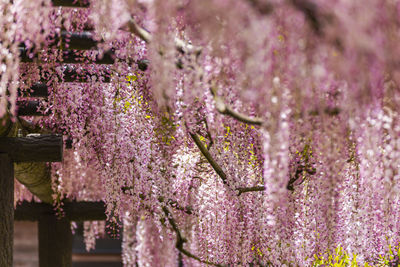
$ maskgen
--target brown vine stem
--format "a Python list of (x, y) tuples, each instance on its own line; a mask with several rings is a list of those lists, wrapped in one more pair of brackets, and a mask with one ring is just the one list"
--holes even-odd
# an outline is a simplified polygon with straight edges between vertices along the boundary
[[(224, 184), (228, 185), (227, 176), (226, 174), (212, 156), (202, 142), (197, 134), (193, 133), (189, 133), (191, 137), (203, 155), (215, 171), (220, 177), (222, 180)], [(266, 187), (262, 186), (256, 186), (252, 187), (243, 187), (235, 188), (236, 191), (238, 191), (238, 196), (239, 196), (243, 193), (249, 192), (264, 191)]]
[[(223, 101), (216, 93), (215, 89), (211, 88), (211, 91), (214, 97), (216, 104), (217, 110), (221, 113), (232, 117), (240, 121), (248, 124), (259, 125), (263, 125), (263, 120), (259, 118), (254, 117), (250, 117), (235, 111), (223, 102)], [(202, 143), (197, 134), (190, 133), (191, 136), (195, 143), (212, 167), (221, 178), (224, 184), (227, 184), (227, 177), (225, 173), (219, 165), (213, 158), (206, 147)], [(140, 38), (147, 43), (151, 42), (152, 38), (151, 34), (147, 31), (139, 26), (132, 18), (128, 23), (129, 28), (130, 32), (134, 34)], [(180, 39), (175, 39), (175, 42), (177, 50), (183, 53), (187, 52), (193, 52), (198, 56), (201, 51), (201, 47), (197, 47), (187, 43)], [(238, 196), (246, 192), (264, 191), (266, 189), (262, 186), (254, 186), (256, 187), (242, 188), (237, 188)]]
[(147, 43), (150, 43), (152, 39), (152, 37), (150, 33), (141, 27), (131, 18), (128, 23), (128, 26), (131, 33), (132, 33)]
[(181, 232), (177, 224), (168, 208), (165, 206), (163, 206), (162, 209), (168, 221), (176, 235), (176, 243), (175, 245), (178, 250), (183, 254), (190, 258), (192, 258), (200, 262), (205, 264), (219, 267), (223, 267), (223, 265), (205, 260), (200, 259), (199, 257), (193, 254), (184, 248), (183, 246), (187, 241), (187, 239), (183, 237)]
[(313, 2), (308, 0), (290, 0), (289, 3), (290, 3), (297, 9), (304, 14), (305, 17), (316, 34), (318, 35), (322, 34), (321, 29), (323, 25), (321, 15), (319, 12), (317, 5)]
[(239, 196), (243, 193), (249, 192), (264, 191), (265, 191), (265, 186), (253, 186), (255, 187), (250, 187), (236, 188), (236, 189), (238, 192), (238, 196)]
[(225, 173), (209, 152), (208, 150), (201, 141), (197, 133), (189, 133), (191, 137), (203, 155), (204, 156), (215, 171), (220, 177), (225, 185), (226, 183), (227, 185), (227, 176)]
[[(177, 210), (181, 211), (189, 215), (193, 215), (194, 213), (194, 212), (191, 206), (182, 207), (177, 201), (170, 199), (164, 200), (166, 199), (162, 196), (159, 196), (158, 199), (159, 202), (165, 204), (166, 204)], [(128, 191), (134, 188), (132, 187), (128, 186), (125, 186), (121, 187), (121, 189), (124, 194), (134, 195), (128, 192)], [(145, 200), (145, 196), (143, 195), (139, 195), (139, 199), (140, 198), (143, 200)]]
[(273, 7), (272, 4), (269, 3), (264, 1), (254, 0), (248, 0), (249, 3), (259, 14), (264, 15), (269, 15), (273, 11)]
[[(248, 116), (235, 111), (229, 105), (225, 104), (221, 97), (216, 94), (216, 89), (211, 87), (211, 91), (214, 97), (214, 98), (218, 112), (222, 114), (227, 115), (240, 121), (248, 124), (257, 125), (262, 125), (264, 121), (260, 118)], [(150, 43), (152, 39), (152, 35), (148, 31), (141, 27), (131, 18), (128, 23), (129, 31), (147, 43)], [(176, 49), (180, 52), (184, 54), (187, 52), (190, 53), (194, 53), (197, 57), (201, 53), (202, 49), (201, 47), (195, 46), (184, 41), (180, 39), (176, 38), (175, 41)]]
[(229, 105), (225, 104), (225, 103), (221, 97), (217, 95), (216, 91), (217, 91), (215, 87), (211, 87), (211, 92), (214, 98), (215, 103), (217, 111), (222, 114), (227, 115), (239, 121), (246, 123), (246, 124), (257, 125), (261, 126), (263, 124), (263, 120), (261, 118), (255, 117), (251, 117), (240, 113), (232, 109)]
[[(147, 43), (149, 43), (152, 41), (152, 37), (151, 33), (146, 30), (138, 25), (132, 17), (128, 22), (128, 27), (130, 32), (138, 37)], [(181, 52), (182, 54), (189, 53), (193, 53), (197, 55), (201, 54), (202, 50), (202, 48), (198, 46), (195, 46), (182, 40), (178, 38), (175, 38), (175, 44), (177, 51)]]

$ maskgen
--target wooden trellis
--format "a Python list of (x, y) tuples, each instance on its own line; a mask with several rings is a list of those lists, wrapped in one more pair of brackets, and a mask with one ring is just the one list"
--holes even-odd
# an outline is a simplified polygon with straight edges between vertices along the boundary
[[(64, 207), (64, 218), (58, 218), (50, 204), (42, 203), (33, 203), (23, 202), (14, 209), (14, 163), (29, 162), (58, 162), (62, 160), (63, 148), (63, 139), (61, 135), (42, 135), (29, 137), (0, 137), (0, 267), (13, 266), (13, 230), (14, 220), (23, 220), (38, 221), (39, 229), (39, 267), (70, 267), (72, 263), (72, 234), (70, 228), (70, 221), (106, 220), (104, 202), (65, 202)], [(87, 50), (96, 48), (97, 44), (90, 32), (78, 33), (73, 33), (62, 31), (59, 37), (64, 44), (68, 38), (68, 49), (62, 46), (63, 59), (61, 63), (71, 64), (82, 63), (81, 59), (75, 56), (71, 49)], [(24, 116), (47, 115), (37, 111), (39, 102), (30, 100), (18, 104), (18, 116)], [(88, 82), (86, 75), (78, 75), (74, 69), (64, 67), (64, 82)], [(47, 97), (48, 91), (47, 84), (43, 81), (32, 85), (30, 97)], [(89, 2), (80, 0), (52, 0), (54, 6), (89, 7)], [(111, 49), (91, 63), (98, 64), (112, 64), (114, 60), (114, 54)], [(31, 187), (49, 186), (49, 180), (43, 181), (43, 177), (38, 178), (25, 186), (32, 192)], [(36, 58), (28, 57), (26, 48), (21, 45), (20, 50), (21, 62), (37, 62)], [(102, 76), (102, 82), (110, 82), (110, 75), (106, 73)], [(147, 63), (139, 62), (138, 64), (141, 69), (147, 68)], [(20, 96), (24, 93), (19, 92)]]
[[(13, 262), (12, 254), (13, 250), (14, 198), (14, 162), (53, 162), (62, 160), (62, 136), (56, 135), (48, 135), (50, 136), (28, 137), (1, 137), (0, 140), (0, 216), (0, 233), (1, 239), (0, 248), (0, 266), (12, 266)], [(43, 266), (52, 266), (50, 265), (40, 265)], [(58, 225), (56, 221), (54, 225)], [(56, 226), (51, 228), (57, 228)]]

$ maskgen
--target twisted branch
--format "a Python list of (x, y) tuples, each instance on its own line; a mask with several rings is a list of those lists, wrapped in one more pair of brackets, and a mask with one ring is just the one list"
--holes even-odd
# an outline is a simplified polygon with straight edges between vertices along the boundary
[[(216, 103), (216, 107), (219, 113), (230, 116), (240, 121), (248, 124), (257, 125), (262, 125), (264, 121), (260, 118), (248, 116), (235, 111), (229, 105), (225, 104), (221, 97), (217, 96), (215, 91), (212, 87), (211, 91), (214, 97), (215, 103)], [(131, 18), (128, 23), (129, 31), (147, 43), (150, 43), (152, 40), (152, 35), (148, 31), (141, 27)], [(183, 54), (187, 53), (194, 53), (197, 57), (201, 53), (202, 49), (201, 47), (195, 46), (182, 40), (178, 38), (175, 38), (175, 44), (177, 51)], [(181, 64), (177, 63), (178, 68), (182, 68)]]
[(215, 171), (220, 177), (221, 178), (223, 183), (226, 184), (227, 184), (227, 176), (220, 166), (219, 165), (213, 158), (211, 154), (210, 154), (208, 150), (201, 141), (198, 135), (190, 132), (189, 134), (195, 143), (196, 145), (204, 156)]
[(317, 5), (313, 2), (308, 0), (290, 0), (289, 3), (290, 3), (298, 10), (303, 13), (305, 17), (309, 23), (311, 27), (317, 35), (321, 35), (322, 32), (321, 29), (323, 25), (321, 13), (320, 15), (319, 12)]
[(141, 27), (131, 18), (128, 23), (128, 26), (131, 33), (132, 33), (147, 43), (150, 43), (152, 39), (152, 37), (150, 33), (148, 31)]
[[(215, 160), (201, 141), (198, 135), (194, 133), (189, 133), (191, 137), (203, 155), (212, 167), (214, 170), (220, 177), (225, 185), (228, 185), (227, 176), (226, 174)], [(252, 187), (243, 187), (235, 188), (236, 191), (238, 191), (238, 196), (239, 196), (243, 193), (249, 192), (264, 191), (266, 187), (262, 186), (256, 186)]]
[(253, 186), (255, 187), (250, 187), (236, 188), (236, 190), (238, 191), (238, 195), (239, 197), (242, 193), (251, 192), (261, 191), (265, 191), (265, 186)]
[(216, 94), (216, 88), (212, 86), (211, 91), (212, 95), (213, 95), (217, 111), (222, 114), (227, 115), (241, 122), (248, 124), (261, 126), (263, 124), (263, 120), (261, 118), (255, 117), (251, 117), (240, 113), (234, 110), (228, 105), (224, 103), (223, 99)]
[[(147, 43), (151, 43), (152, 39), (152, 37), (151, 33), (146, 30), (138, 25), (134, 20), (132, 17), (128, 22), (128, 27), (130, 32), (138, 37)], [(188, 43), (181, 39), (177, 38), (175, 38), (175, 44), (177, 51), (178, 51), (183, 54), (188, 53), (193, 53), (197, 56), (201, 53), (202, 49), (201, 47), (192, 45), (193, 44)]]
[(265, 1), (253, 0), (247, 0), (249, 3), (259, 14), (264, 15), (269, 15), (273, 11), (273, 7), (272, 4), (264, 2)]
[[(213, 95), (215, 100), (217, 109), (221, 114), (225, 114), (234, 118), (240, 121), (248, 124), (259, 125), (263, 125), (263, 120), (259, 118), (246, 116), (233, 110), (230, 106), (225, 104), (221, 98), (217, 96), (215, 90), (211, 89)], [(197, 134), (190, 133), (191, 136), (195, 143), (212, 167), (221, 178), (224, 184), (227, 184), (227, 177), (225, 173), (219, 165), (213, 158), (207, 149), (200, 140)], [(131, 33), (132, 33), (147, 43), (150, 43), (152, 39), (152, 35), (146, 30), (142, 28), (132, 19), (128, 23), (129, 29)], [(179, 52), (184, 53), (187, 51), (190, 53), (193, 52), (198, 56), (201, 52), (201, 47), (191, 45), (180, 39), (176, 38), (175, 41), (176, 48)], [(246, 192), (263, 191), (266, 189), (262, 186), (254, 186), (256, 187), (242, 188), (237, 188), (238, 194), (239, 195)], [(212, 139), (210, 145), (212, 145)]]
[[(166, 204), (177, 210), (184, 212), (189, 215), (192, 215), (193, 213), (193, 208), (190, 206), (183, 207), (176, 201), (172, 199), (167, 199), (165, 202), (165, 198), (163, 196), (159, 196), (158, 199), (159, 202)], [(128, 191), (134, 188), (130, 186), (124, 186), (120, 188), (124, 194), (135, 195), (131, 193)], [(143, 200), (145, 200), (145, 196), (141, 194), (139, 194), (139, 198)]]
[(181, 232), (177, 225), (177, 224), (173, 217), (171, 213), (166, 206), (163, 206), (162, 209), (168, 221), (176, 235), (176, 243), (175, 245), (178, 250), (183, 254), (190, 258), (192, 258), (202, 263), (219, 267), (223, 267), (223, 265), (205, 260), (200, 259), (199, 257), (193, 254), (187, 250), (183, 247), (183, 244), (187, 242), (187, 239), (183, 237)]

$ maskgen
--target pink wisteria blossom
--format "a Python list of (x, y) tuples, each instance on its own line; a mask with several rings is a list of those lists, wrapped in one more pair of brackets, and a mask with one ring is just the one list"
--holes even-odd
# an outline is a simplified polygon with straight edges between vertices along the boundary
[[(124, 266), (204, 266), (318, 266), (317, 258), (342, 247), (350, 257), (356, 254), (358, 263), (378, 264), (381, 255), (400, 243), (400, 89), (400, 1), (366, 0), (362, 1), (328, 0), (201, 0), (133, 0), (91, 1), (88, 8), (54, 7), (51, 0), (0, 1), (0, 115), (16, 115), (17, 88), (26, 91), (37, 82), (47, 83), (50, 95), (42, 102), (41, 110), (50, 112), (50, 116), (29, 120), (72, 141), (72, 148), (65, 151), (63, 162), (51, 165), (55, 205), (61, 208), (63, 199), (106, 202), (109, 229), (101, 223), (85, 223), (85, 239), (90, 250), (101, 232), (116, 232), (122, 223)], [(72, 51), (84, 60), (78, 64), (64, 63), (62, 59), (61, 43), (54, 44), (53, 38), (62, 31), (85, 32), (89, 28), (98, 44), (92, 51)], [(87, 80), (70, 82), (64, 77), (66, 68), (73, 69)], [(15, 191), (16, 201), (33, 198), (31, 194), (18, 183)], [(24, 44), (35, 63), (21, 63), (19, 47)], [(110, 50), (113, 55), (114, 64), (92, 64), (90, 60), (105, 57)]]

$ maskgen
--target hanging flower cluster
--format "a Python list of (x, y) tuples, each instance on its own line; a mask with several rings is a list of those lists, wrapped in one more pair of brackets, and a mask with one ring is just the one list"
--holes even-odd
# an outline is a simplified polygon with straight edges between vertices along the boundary
[[(46, 83), (49, 93), (40, 108), (51, 115), (32, 121), (72, 141), (72, 148), (66, 151), (63, 162), (52, 165), (54, 200), (57, 205), (64, 199), (106, 201), (108, 225), (85, 223), (85, 234), (88, 250), (94, 246), (94, 239), (103, 231), (117, 231), (119, 223), (123, 224), (123, 259), (125, 266), (207, 266), (247, 266), (251, 264), (281, 266), (306, 266), (328, 264), (325, 259), (329, 253), (351, 260), (372, 265), (384, 262), (390, 248), (399, 244), (400, 181), (400, 102), (399, 79), (400, 2), (375, 0), (357, 1), (329, 1), (296, 0), (288, 1), (236, 0), (170, 1), (115, 0), (91, 2), (88, 8), (52, 7), (50, 1), (0, 1), (3, 15), (0, 19), (0, 117), (6, 113), (10, 103), (13, 112), (18, 87), (27, 93), (36, 82)], [(98, 45), (90, 51), (69, 50), (82, 61), (73, 64), (64, 60), (70, 44), (53, 41), (63, 31), (80, 33), (91, 30)], [(37, 58), (33, 63), (19, 63), (22, 42), (31, 56)], [(16, 194), (19, 200), (32, 197), (18, 185)], [(97, 60), (106, 58), (111, 52), (113, 64), (93, 64)], [(74, 80), (67, 75), (74, 71)]]

